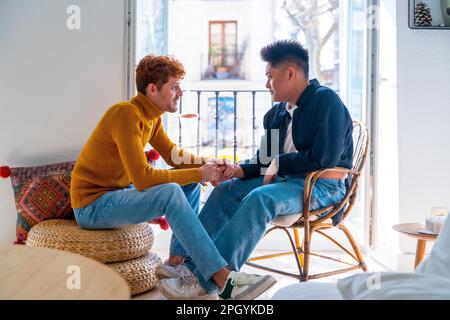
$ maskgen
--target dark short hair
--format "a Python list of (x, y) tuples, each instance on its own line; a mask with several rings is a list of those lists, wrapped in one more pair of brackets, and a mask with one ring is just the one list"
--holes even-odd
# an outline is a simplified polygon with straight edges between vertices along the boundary
[(168, 56), (164, 56), (146, 55), (139, 63), (136, 69), (136, 83), (137, 91), (145, 95), (147, 86), (152, 82), (159, 90), (163, 85), (168, 82), (169, 76), (184, 78), (185, 72), (183, 65), (177, 60)]
[(298, 42), (294, 40), (280, 40), (266, 46), (261, 49), (260, 54), (263, 61), (270, 63), (273, 67), (277, 67), (281, 64), (286, 62), (295, 64), (299, 68), (303, 70), (307, 78), (309, 74), (309, 55), (307, 50)]

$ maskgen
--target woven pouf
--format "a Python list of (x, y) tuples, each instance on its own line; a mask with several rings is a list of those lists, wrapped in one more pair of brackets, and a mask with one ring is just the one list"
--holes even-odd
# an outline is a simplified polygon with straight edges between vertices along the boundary
[(139, 294), (153, 289), (158, 284), (159, 280), (156, 275), (156, 269), (162, 262), (159, 256), (154, 253), (150, 252), (146, 256), (136, 259), (123, 262), (106, 264), (121, 275), (127, 282), (133, 295)]
[(125, 261), (142, 257), (147, 255), (153, 244), (153, 233), (151, 228), (147, 223), (125, 226), (117, 229), (101, 230), (89, 230), (81, 229), (75, 220), (71, 220), (54, 219), (42, 222), (32, 227), (27, 238), (26, 244), (30, 246), (50, 248), (68, 251), (88, 257), (104, 263), (109, 263)]

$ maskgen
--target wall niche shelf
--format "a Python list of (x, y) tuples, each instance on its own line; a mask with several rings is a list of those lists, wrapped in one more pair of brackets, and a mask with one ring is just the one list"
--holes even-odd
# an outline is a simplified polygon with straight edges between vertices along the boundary
[[(449, 21), (450, 13), (450, 0), (408, 0), (409, 4), (409, 26), (411, 29), (434, 30), (450, 30), (450, 19)], [(430, 10), (432, 20), (431, 22), (431, 26), (417, 25), (415, 19), (415, 13), (416, 6), (420, 3), (425, 3)], [(444, 18), (444, 13), (447, 17), (447, 19)]]

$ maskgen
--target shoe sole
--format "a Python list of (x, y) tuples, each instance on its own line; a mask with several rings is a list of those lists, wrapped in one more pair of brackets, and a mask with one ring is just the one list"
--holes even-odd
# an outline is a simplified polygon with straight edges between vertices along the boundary
[(277, 281), (276, 279), (271, 276), (268, 275), (264, 277), (265, 279), (260, 282), (254, 289), (247, 292), (242, 293), (233, 298), (233, 300), (253, 300), (255, 299), (262, 294), (272, 287)]
[(170, 278), (174, 278), (179, 277), (177, 276), (179, 275), (164, 269), (158, 268), (155, 273), (155, 274), (159, 279)]
[(181, 276), (187, 272), (175, 272), (162, 268), (158, 268), (155, 273), (155, 274), (159, 279), (172, 278), (177, 278)]
[(185, 297), (178, 297), (174, 296), (169, 292), (165, 290), (164, 286), (161, 285), (161, 281), (157, 286), (157, 289), (158, 287), (160, 293), (169, 300), (217, 300), (219, 296), (215, 295), (207, 295), (196, 297), (190, 297), (189, 299)]

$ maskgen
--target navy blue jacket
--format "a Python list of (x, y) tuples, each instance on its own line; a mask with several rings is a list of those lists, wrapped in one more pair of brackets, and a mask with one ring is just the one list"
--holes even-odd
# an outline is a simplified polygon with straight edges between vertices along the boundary
[[(244, 172), (244, 179), (254, 178), (263, 174), (262, 169), (268, 167), (272, 159), (277, 157), (279, 161), (278, 166), (278, 176), (306, 176), (308, 172), (329, 168), (340, 167), (352, 169), (353, 143), (352, 135), (353, 127), (352, 120), (346, 107), (338, 96), (332, 89), (321, 86), (317, 80), (311, 80), (309, 85), (296, 102), (298, 108), (293, 112), (292, 133), (293, 142), (298, 152), (290, 153), (283, 153), (284, 142), (291, 117), (286, 108), (286, 103), (279, 103), (266, 113), (264, 117), (264, 124), (265, 134), (261, 141), (261, 146), (253, 158), (240, 164)], [(332, 218), (334, 226), (342, 220), (344, 208)], [(272, 139), (279, 144), (271, 155), (272, 147), (271, 143)], [(278, 129), (278, 141), (274, 135), (273, 129)], [(347, 188), (350, 183), (351, 175), (346, 182)], [(328, 213), (324, 213), (321, 217)]]
[[(283, 154), (283, 147), (288, 125), (291, 120), (290, 114), (286, 110), (286, 103), (279, 103), (269, 110), (264, 117), (264, 123), (265, 135), (261, 141), (261, 146), (252, 161), (246, 161), (241, 164), (246, 180), (262, 175), (261, 169), (267, 167), (270, 163), (269, 158), (278, 157), (279, 162), (278, 171), (278, 176), (294, 176), (305, 175), (309, 172), (327, 168), (340, 167), (352, 169), (353, 142), (352, 135), (353, 125), (349, 112), (337, 94), (331, 89), (320, 85), (317, 80), (311, 80), (309, 85), (301, 95), (296, 104), (298, 108), (293, 112), (292, 133), (293, 142), (298, 152)], [(272, 155), (271, 153), (272, 148), (271, 143), (273, 133), (272, 129), (279, 129), (278, 147)]]
[[(286, 103), (278, 103), (264, 115), (264, 129), (266, 133), (260, 144), (266, 144), (267, 148), (263, 147), (258, 150), (253, 164), (248, 162), (241, 164), (246, 179), (253, 178), (261, 174), (261, 168), (269, 166), (268, 160), (262, 161), (261, 155), (271, 158), (278, 157), (279, 163), (278, 175), (282, 176), (289, 175), (304, 175), (312, 171), (329, 168), (340, 167), (352, 169), (353, 141), (352, 137), (353, 125), (349, 112), (339, 97), (332, 89), (321, 86), (317, 80), (311, 80), (309, 85), (297, 101), (298, 108), (294, 111), (292, 126), (292, 139), (298, 152), (283, 154), (283, 147), (288, 125), (291, 120), (291, 116), (286, 110)], [(271, 142), (275, 133), (272, 129), (278, 129), (279, 134), (278, 147), (274, 155), (270, 154), (272, 149)], [(263, 148), (265, 154), (260, 154)]]

